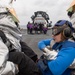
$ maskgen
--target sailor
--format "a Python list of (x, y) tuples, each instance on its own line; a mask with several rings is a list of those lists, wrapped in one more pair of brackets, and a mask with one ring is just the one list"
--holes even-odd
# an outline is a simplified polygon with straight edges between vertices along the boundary
[[(0, 75), (17, 75), (15, 74), (22, 75), (41, 75), (41, 71), (40, 73), (39, 69), (35, 63), (37, 59), (37, 55), (26, 43), (22, 41), (22, 36), (21, 32), (15, 23), (12, 17), (12, 15), (6, 7), (2, 7), (4, 8), (0, 8), (4, 10), (0, 11)], [(33, 66), (33, 70), (32, 68)]]
[[(38, 62), (38, 65), (43, 74), (44, 75), (72, 75), (70, 74), (74, 75), (73, 72), (74, 67), (73, 67), (73, 70), (72, 67), (69, 66), (72, 66), (72, 65), (71, 65), (74, 60), (75, 56), (75, 43), (73, 39), (72, 41), (72, 36), (74, 29), (72, 26), (72, 23), (66, 20), (60, 20), (53, 26), (52, 31), (52, 37), (54, 38), (48, 39), (47, 39), (39, 41), (38, 46), (41, 51), (43, 51), (44, 58), (46, 61), (44, 64), (41, 62), (43, 64), (43, 68)], [(75, 65), (75, 64), (73, 65), (73, 66), (74, 66)]]

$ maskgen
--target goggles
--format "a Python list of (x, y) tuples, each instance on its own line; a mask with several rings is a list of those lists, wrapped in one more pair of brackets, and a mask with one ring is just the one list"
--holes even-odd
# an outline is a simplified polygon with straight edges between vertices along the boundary
[(56, 35), (60, 34), (63, 30), (58, 28), (53, 28), (52, 31), (52, 35), (56, 36)]

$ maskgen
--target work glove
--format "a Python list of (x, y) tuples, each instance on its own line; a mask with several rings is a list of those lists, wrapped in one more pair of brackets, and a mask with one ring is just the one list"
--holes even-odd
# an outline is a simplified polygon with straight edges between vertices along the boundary
[(46, 48), (43, 49), (43, 54), (45, 58), (45, 59), (50, 60), (55, 60), (58, 53), (58, 52), (54, 50), (50, 50)]
[(73, 33), (73, 37), (75, 40), (75, 33)]
[(70, 66), (68, 67), (71, 69), (75, 69), (75, 58), (74, 60)]

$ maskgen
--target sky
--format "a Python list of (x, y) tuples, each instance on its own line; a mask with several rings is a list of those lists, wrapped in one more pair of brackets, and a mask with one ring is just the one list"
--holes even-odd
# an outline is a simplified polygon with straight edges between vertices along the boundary
[(49, 16), (51, 22), (52, 20), (52, 24), (56, 23), (58, 20), (62, 19), (69, 20), (69, 17), (67, 15), (67, 9), (68, 9), (70, 5), (73, 0), (17, 0), (12, 2), (14, 3), (12, 5), (15, 10), (17, 15), (20, 22), (19, 24), (22, 25), (26, 25), (29, 21), (32, 22), (31, 17), (33, 14), (34, 16), (34, 12), (39, 11), (45, 11)]

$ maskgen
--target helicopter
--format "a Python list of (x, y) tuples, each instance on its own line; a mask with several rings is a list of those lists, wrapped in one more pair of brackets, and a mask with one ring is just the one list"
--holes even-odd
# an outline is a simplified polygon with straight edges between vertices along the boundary
[[(34, 31), (36, 32), (36, 31), (38, 32), (38, 31), (40, 31), (40, 33), (43, 33), (46, 34), (49, 26), (50, 27), (51, 26), (51, 23), (49, 21), (50, 20), (49, 15), (45, 12), (44, 11), (36, 11), (36, 12), (34, 12), (34, 15), (31, 16), (31, 17), (33, 24), (34, 27), (33, 28)], [(38, 27), (35, 29), (35, 24)], [(37, 24), (37, 25), (36, 24)]]

